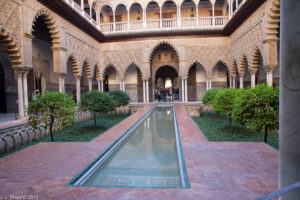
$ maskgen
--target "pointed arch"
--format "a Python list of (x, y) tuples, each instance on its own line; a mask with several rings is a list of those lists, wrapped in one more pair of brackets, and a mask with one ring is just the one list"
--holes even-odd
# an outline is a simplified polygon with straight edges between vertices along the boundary
[(93, 71), (89, 61), (86, 59), (83, 63), (82, 67), (82, 71), (85, 69), (86, 76), (89, 78), (92, 78), (93, 76)]
[(240, 61), (240, 65), (238, 69), (239, 73), (240, 74), (244, 74), (246, 72), (246, 68), (248, 63), (246, 55), (243, 55)]
[(71, 53), (68, 58), (68, 59), (70, 62), (72, 66), (72, 69), (74, 76), (80, 76), (80, 66), (79, 68), (77, 60), (74, 54), (72, 53)]
[(211, 72), (213, 72), (217, 64), (221, 63), (222, 64), (226, 67), (226, 71), (229, 73), (230, 73), (230, 69), (228, 65), (222, 60), (218, 60), (215, 64), (211, 70), (213, 71)]
[(100, 69), (100, 65), (98, 63), (96, 64), (95, 65), (94, 69), (95, 73), (94, 75), (98, 81), (99, 78), (100, 80), (101, 78)]
[(159, 50), (161, 48), (167, 48), (173, 51), (175, 54), (178, 60), (180, 60), (180, 57), (179, 52), (175, 47), (175, 46), (171, 44), (172, 43), (165, 41), (161, 41), (163, 42), (160, 42), (154, 47), (152, 49), (148, 59), (151, 62), (153, 58), (153, 57), (157, 50)]
[(260, 59), (262, 56), (261, 52), (258, 47), (256, 47), (253, 52), (252, 55), (250, 68), (252, 69), (250, 70), (254, 70), (256, 71), (258, 69), (259, 65)]
[(230, 74), (232, 77), (236, 77), (237, 75), (238, 69), (237, 68), (237, 64), (236, 60), (234, 60), (232, 66)]
[(21, 54), (20, 49), (17, 43), (10, 33), (5, 29), (1, 27), (0, 28), (0, 44), (4, 45), (6, 47), (6, 51), (11, 59), (11, 60), (13, 67), (22, 67), (22, 58)]
[(44, 20), (46, 25), (49, 30), (49, 33), (52, 40), (52, 43), (53, 47), (60, 47), (60, 34), (57, 23), (52, 14), (50, 11), (44, 8), (41, 8), (36, 14), (33, 21), (32, 26), (34, 26), (34, 22), (40, 17)]
[(133, 61), (131, 64), (127, 65), (127, 66), (124, 71), (124, 78), (123, 76), (124, 80), (128, 71), (131, 66), (135, 66), (140, 72), (143, 78), (143, 74), (144, 76), (142, 69), (139, 67), (140, 66), (135, 63)]
[(207, 76), (207, 70), (204, 65), (200, 62), (199, 61), (195, 61), (191, 64), (190, 64), (186, 71), (185, 75), (186, 75), (187, 78), (189, 75), (190, 69), (195, 65), (199, 64), (201, 67), (202, 65), (202, 67), (206, 74)]
[(106, 72), (109, 68), (113, 68), (119, 76), (120, 74), (120, 73), (118, 69), (113, 65), (111, 64), (109, 64), (105, 66), (103, 70), (102, 76), (103, 80), (105, 78), (105, 74)]

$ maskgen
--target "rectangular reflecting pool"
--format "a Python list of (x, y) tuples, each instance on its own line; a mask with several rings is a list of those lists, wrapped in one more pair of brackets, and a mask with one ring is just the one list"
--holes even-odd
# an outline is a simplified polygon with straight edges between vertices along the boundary
[(174, 106), (171, 105), (167, 106), (157, 106), (146, 114), (132, 127), (126, 132), (112, 145), (77, 176), (71, 180), (70, 184), (76, 186), (99, 187), (128, 187), (151, 188), (188, 188), (190, 187), (184, 160), (177, 124)]

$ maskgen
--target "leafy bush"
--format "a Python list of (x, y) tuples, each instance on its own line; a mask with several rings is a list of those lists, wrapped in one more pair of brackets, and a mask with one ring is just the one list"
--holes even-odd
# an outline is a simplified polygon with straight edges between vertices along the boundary
[(123, 106), (127, 106), (129, 104), (130, 98), (126, 92), (119, 90), (111, 90), (113, 91), (109, 91), (108, 93), (111, 97), (112, 98), (115, 105), (115, 109), (116, 108)]
[(234, 107), (233, 116), (235, 120), (243, 124), (247, 124), (250, 128), (261, 129), (265, 128), (264, 142), (267, 142), (267, 137), (268, 129), (276, 129), (278, 124), (279, 116), (279, 90), (277, 87), (274, 91), (272, 87), (270, 87), (266, 84), (262, 84), (252, 89), (250, 89), (243, 93), (240, 97), (236, 99), (236, 102)]
[(100, 113), (106, 113), (114, 110), (114, 103), (112, 99), (108, 94), (101, 92), (97, 90), (93, 90), (93, 91), (86, 93), (81, 96), (80, 107), (82, 110), (91, 112), (93, 116), (94, 120), (94, 128), (96, 128), (96, 115)]
[(227, 88), (229, 89), (227, 89), (219, 90), (216, 95), (212, 103), (212, 106), (215, 112), (225, 114), (229, 116), (229, 129), (231, 129), (232, 114), (236, 97), (240, 94), (240, 90)]
[(203, 96), (202, 98), (203, 104), (211, 106), (213, 102), (213, 101), (217, 94), (220, 89), (213, 88), (211, 89), (206, 91)]
[(49, 128), (52, 142), (54, 141), (53, 134), (53, 127), (54, 125), (59, 129), (71, 126), (75, 121), (75, 109), (76, 105), (72, 99), (72, 98), (65, 94), (58, 92), (47, 92), (38, 96), (29, 103), (28, 112), (29, 118), (27, 123), (35, 129), (38, 129), (38, 124), (45, 128)]

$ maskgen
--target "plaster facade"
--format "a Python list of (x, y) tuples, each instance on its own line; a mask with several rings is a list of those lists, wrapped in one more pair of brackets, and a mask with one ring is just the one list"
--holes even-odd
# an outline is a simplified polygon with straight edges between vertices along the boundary
[[(55, 90), (76, 95), (78, 101), (81, 93), (95, 88), (105, 92), (106, 88), (125, 90), (131, 97), (132, 101), (153, 101), (153, 91), (156, 86), (155, 72), (161, 67), (166, 65), (174, 67), (177, 73), (176, 85), (179, 87), (180, 101), (199, 101), (206, 90), (215, 87), (242, 87), (266, 81), (270, 85), (279, 84), (278, 56), (278, 44), (279, 0), (267, 0), (229, 36), (199, 35), (174, 36), (166, 37), (159, 36), (139, 37), (128, 39), (100, 42), (56, 13), (35, 0), (4, 0), (0, 5), (0, 29), (1, 51), (1, 63), (3, 67), (14, 69), (15, 84), (14, 95), (18, 95), (18, 100), (19, 113), (21, 117), (25, 115), (25, 111), (31, 91), (35, 89), (36, 80), (40, 81), (40, 91)], [(215, 5), (216, 15), (218, 15), (217, 10), (222, 10), (222, 15), (228, 15), (228, 9), (233, 2), (229, 1), (223, 1), (224, 8), (214, 1), (210, 1), (210, 5), (203, 6), (197, 1), (193, 4), (188, 4), (185, 8), (182, 1), (174, 1), (175, 7), (181, 9), (183, 18), (195, 13), (189, 5), (198, 5), (198, 15), (212, 15), (210, 6)], [(100, 19), (100, 13), (104, 5), (110, 5), (114, 13), (121, 2), (128, 10), (134, 3), (130, 1), (123, 2), (115, 1), (105, 1), (89, 2)], [(45, 23), (51, 39), (48, 43), (35, 36), (32, 31), (39, 19)], [(140, 7), (145, 10), (149, 2), (141, 0)], [(165, 1), (157, 1), (159, 8), (163, 8)], [(167, 8), (163, 12), (171, 13), (175, 10)], [(147, 14), (150, 18), (156, 14)], [(207, 13), (200, 11), (206, 8)], [(132, 14), (132, 20), (137, 16)], [(10, 66), (6, 64), (8, 59)], [(133, 9), (132, 13), (138, 12)], [(101, 13), (103, 17), (105, 13)]]

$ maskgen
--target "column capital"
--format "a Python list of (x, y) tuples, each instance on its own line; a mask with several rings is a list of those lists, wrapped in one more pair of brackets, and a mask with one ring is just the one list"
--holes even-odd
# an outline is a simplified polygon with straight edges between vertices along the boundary
[(278, 66), (272, 65), (266, 65), (265, 67), (264, 65), (264, 69), (268, 72), (271, 71), (272, 72), (275, 68), (276, 67)]
[(181, 76), (182, 81), (183, 80), (187, 80), (189, 78), (186, 76)]
[(55, 73), (57, 77), (62, 78), (66, 77), (67, 74), (65, 73), (58, 72), (56, 73)]
[(67, 51), (67, 49), (63, 47), (57, 46), (59, 47), (55, 46), (54, 46), (50, 48), (54, 51), (60, 50), (63, 51)]

